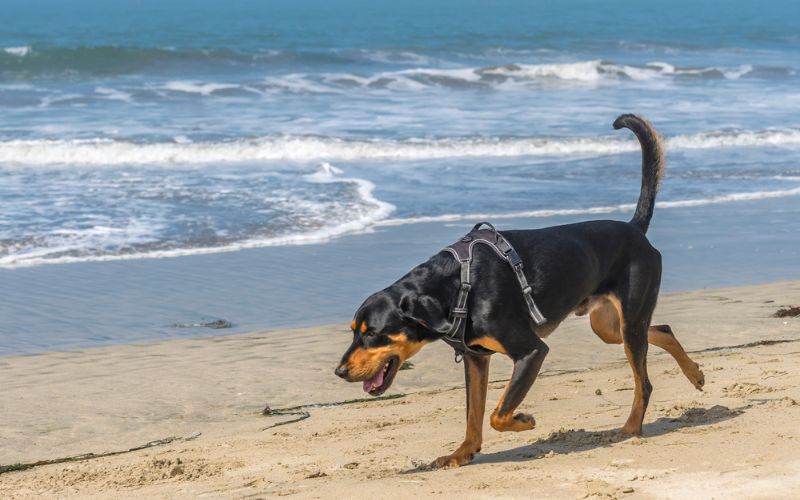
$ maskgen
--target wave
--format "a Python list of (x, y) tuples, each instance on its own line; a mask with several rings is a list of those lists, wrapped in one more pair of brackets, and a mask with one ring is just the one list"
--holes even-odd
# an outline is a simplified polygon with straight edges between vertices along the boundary
[[(268, 88), (291, 89), (297, 84), (297, 91), (307, 92), (309, 83), (322, 85), (329, 93), (353, 86), (370, 88), (411, 89), (433, 86), (454, 88), (487, 87), (500, 89), (519, 85), (563, 83), (594, 83), (603, 81), (692, 80), (737, 79), (745, 77), (776, 78), (797, 74), (797, 68), (750, 65), (679, 67), (667, 62), (654, 61), (643, 64), (622, 64), (602, 59), (565, 62), (532, 63), (527, 61), (498, 65), (464, 66), (463, 60), (468, 54), (452, 54), (452, 61), (412, 51), (383, 49), (279, 50), (270, 49), (245, 51), (228, 48), (188, 48), (120, 46), (85, 46), (69, 47), (32, 45), (0, 49), (0, 76), (9, 81), (66, 76), (70, 78), (77, 76), (100, 77), (141, 73), (166, 74), (208, 74), (209, 69), (217, 68), (229, 75), (232, 68), (239, 67), (249, 71), (254, 67), (281, 73), (272, 75), (263, 85)], [(520, 59), (539, 59), (547, 53), (509, 50), (494, 52), (489, 59), (508, 60), (509, 55), (517, 54)], [(308, 73), (286, 73), (297, 66), (312, 68)], [(331, 68), (349, 68), (361, 68), (360, 72), (331, 72)], [(406, 67), (398, 70), (370, 72), (372, 68), (381, 67)]]
[(196, 66), (199, 71), (212, 65), (228, 66), (232, 64), (252, 65), (257, 64), (271, 64), (292, 56), (278, 51), (259, 51), (250, 53), (227, 49), (179, 49), (168, 47), (85, 46), (70, 47), (33, 45), (35, 46), (11, 47), (0, 50), (0, 76), (7, 80), (24, 80), (65, 76), (71, 78), (77, 76), (102, 77), (152, 71), (159, 73), (167, 71), (171, 68), (175, 71), (182, 72)]
[(209, 83), (190, 81), (169, 81), (162, 88), (165, 90), (190, 94), (198, 94), (206, 96), (210, 95), (215, 92), (225, 90), (239, 89), (241, 87), (235, 84), (219, 83)]
[(229, 75), (232, 67), (241, 67), (247, 70), (256, 67), (266, 68), (297, 66), (326, 68), (356, 64), (373, 65), (430, 65), (438, 62), (426, 55), (406, 50), (376, 49), (353, 49), (289, 50), (263, 49), (242, 50), (231, 48), (185, 48), (107, 45), (85, 46), (26, 45), (17, 47), (0, 48), (0, 76), (7, 80), (24, 80), (65, 76), (71, 78), (78, 76), (100, 77), (151, 72), (157, 74), (186, 73), (207, 74), (210, 68), (217, 68)]
[[(395, 226), (422, 223), (470, 221), (496, 219), (533, 218), (542, 218), (560, 216), (587, 215), (597, 215), (633, 211), (636, 207), (636, 203), (624, 204), (583, 208), (559, 209), (548, 209), (499, 213), (444, 214), (440, 215), (389, 219), (378, 221), (375, 226)], [(800, 195), (800, 188), (793, 189), (732, 193), (714, 197), (680, 200), (660, 201), (655, 204), (657, 208), (664, 209), (694, 207), (744, 201), (750, 201), (788, 197)]]
[(31, 52), (32, 48), (29, 46), (20, 46), (18, 47), (11, 47), (3, 48), (2, 51), (10, 55), (17, 57), (23, 57), (27, 55)]
[[(504, 157), (558, 155), (604, 155), (638, 151), (639, 147), (635, 140), (611, 136), (583, 138), (456, 137), (452, 138), (391, 140), (385, 139), (350, 139), (315, 136), (268, 136), (264, 137), (216, 142), (192, 142), (183, 137), (171, 142), (141, 143), (121, 140), (101, 139), (49, 140), (45, 139), (0, 141), (0, 165), (71, 165), (94, 166), (139, 165), (176, 165), (278, 161), (311, 161), (416, 160), (467, 157)], [(752, 147), (788, 147), (800, 145), (800, 129), (771, 129), (760, 131), (712, 131), (666, 138), (668, 150), (677, 150)]]
[[(314, 173), (303, 176), (304, 181), (311, 184), (345, 183), (354, 186), (354, 198), (333, 211), (330, 205), (299, 197), (281, 196), (291, 211), (283, 215), (284, 219), (295, 219), (288, 227), (309, 229), (291, 233), (229, 240), (222, 244), (212, 243), (216, 238), (206, 238), (205, 245), (198, 240), (165, 241), (161, 234), (168, 222), (142, 214), (136, 219), (116, 227), (97, 225), (86, 228), (57, 229), (35, 236), (28, 235), (19, 240), (0, 240), (0, 268), (16, 268), (40, 265), (172, 257), (228, 252), (251, 248), (320, 243), (348, 233), (361, 233), (371, 230), (375, 223), (388, 217), (396, 207), (373, 196), (374, 184), (364, 179), (343, 177), (341, 170), (323, 162)], [(313, 219), (325, 220), (324, 226), (318, 227)], [(308, 210), (310, 217), (303, 216)]]
[[(264, 247), (322, 243), (346, 234), (371, 232), (374, 228), (425, 223), (434, 223), (525, 218), (542, 218), (558, 216), (597, 215), (634, 211), (635, 204), (626, 204), (581, 208), (522, 211), (501, 213), (448, 214), (429, 216), (390, 219), (386, 218), (395, 208), (391, 205), (376, 199), (372, 194), (373, 184), (360, 179), (336, 178), (342, 171), (323, 163), (319, 172), (307, 176), (308, 182), (356, 182), (359, 186), (359, 192), (372, 208), (355, 219), (308, 232), (267, 238), (247, 239), (219, 246), (168, 249), (131, 252), (119, 254), (75, 255), (48, 257), (53, 249), (37, 249), (22, 255), (10, 255), (0, 258), (0, 268), (18, 268), (49, 264), (58, 264), (163, 258), (221, 253)], [(779, 190), (732, 193), (715, 197), (656, 202), (659, 209), (669, 209), (800, 196), (800, 188)]]
[(353, 87), (362, 88), (413, 91), (431, 87), (458, 88), (490, 88), (495, 90), (528, 88), (532, 87), (539, 88), (556, 85), (573, 84), (595, 84), (605, 82), (634, 81), (660, 81), (715, 80), (719, 79), (736, 80), (744, 77), (765, 78), (795, 75), (795, 69), (753, 66), (747, 64), (734, 67), (679, 67), (663, 62), (653, 62), (642, 65), (626, 65), (598, 59), (578, 62), (537, 64), (508, 64), (496, 66), (446, 68), (435, 68), (423, 67), (369, 74), (345, 73), (296, 73), (271, 77), (261, 84), (266, 90), (272, 89), (302, 93), (340, 92)]

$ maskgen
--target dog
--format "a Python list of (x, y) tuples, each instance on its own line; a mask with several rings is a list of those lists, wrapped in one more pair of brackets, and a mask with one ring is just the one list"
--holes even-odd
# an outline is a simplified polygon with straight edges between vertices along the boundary
[[(650, 326), (661, 281), (661, 255), (645, 237), (653, 214), (656, 194), (665, 170), (664, 145), (652, 124), (634, 114), (623, 114), (612, 123), (615, 129), (627, 128), (637, 136), (642, 152), (642, 185), (637, 205), (631, 222), (600, 220), (529, 230), (499, 231), (520, 255), (537, 305), (548, 321), (538, 326), (531, 318), (512, 269), (485, 244), (474, 247), (472, 275), (464, 343), (507, 356), (513, 361), (513, 374), (490, 419), (491, 427), (500, 432), (533, 430), (535, 423), (533, 416), (515, 411), (533, 385), (549, 349), (543, 340), (570, 314), (589, 315), (591, 329), (607, 344), (621, 344), (632, 369), (635, 387), (631, 412), (620, 432), (624, 435), (641, 435), (643, 420), (652, 389), (647, 370), (648, 343), (660, 347), (672, 355), (690, 382), (701, 391), (705, 377), (698, 364), (691, 360), (668, 325)], [(413, 269), (389, 287), (370, 296), (357, 311), (351, 325), (353, 338), (334, 374), (350, 382), (363, 382), (363, 390), (376, 397), (388, 390), (403, 363), (430, 343), (442, 338), (452, 325), (451, 314), (460, 284), (460, 263), (445, 249)], [(456, 467), (468, 464), (481, 449), (490, 357), (467, 351), (464, 356), (467, 403), (466, 439), (453, 453), (434, 460), (432, 467)]]

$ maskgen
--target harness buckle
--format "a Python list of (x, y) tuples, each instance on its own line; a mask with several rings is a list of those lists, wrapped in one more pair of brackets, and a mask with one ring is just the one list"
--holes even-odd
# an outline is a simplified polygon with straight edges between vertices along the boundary
[(468, 312), (468, 310), (465, 306), (464, 308), (460, 308), (456, 307), (457, 308), (453, 308), (452, 313), (453, 316), (458, 317), (466, 317)]
[(460, 363), (463, 359), (463, 353), (459, 351), (455, 351), (455, 353), (454, 360), (456, 364)]
[(528, 295), (529, 295), (532, 293), (532, 289), (530, 285), (529, 285), (522, 289), (523, 294)]
[(505, 255), (507, 256), (513, 251), (513, 247), (504, 239), (499, 239), (495, 244), (498, 249)]
[(471, 284), (467, 282), (465, 282), (461, 284), (461, 290), (465, 292), (469, 292), (471, 289)]

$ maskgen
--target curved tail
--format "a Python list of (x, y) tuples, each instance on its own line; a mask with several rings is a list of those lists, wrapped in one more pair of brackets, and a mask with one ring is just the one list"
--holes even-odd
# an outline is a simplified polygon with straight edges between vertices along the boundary
[(642, 181), (640, 194), (635, 213), (630, 223), (640, 229), (643, 233), (647, 232), (653, 212), (657, 192), (666, 167), (664, 147), (661, 137), (648, 121), (638, 116), (631, 114), (622, 114), (613, 123), (613, 129), (628, 128), (636, 135), (640, 143), (642, 151)]

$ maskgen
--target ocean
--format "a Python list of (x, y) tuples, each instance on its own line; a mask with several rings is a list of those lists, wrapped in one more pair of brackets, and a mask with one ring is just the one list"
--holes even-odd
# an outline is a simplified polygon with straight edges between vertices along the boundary
[[(800, 186), (800, 5), (791, 0), (706, 2), (540, 1), (252, 1), (0, 1), (0, 292), (3, 296), (0, 352), (23, 352), (195, 334), (169, 325), (194, 323), (210, 308), (189, 303), (243, 304), (257, 279), (264, 302), (230, 319), (241, 329), (348, 320), (366, 292), (389, 284), (360, 274), (397, 256), (375, 241), (375, 234), (424, 234), (429, 255), (470, 223), (480, 219), (535, 227), (589, 218), (629, 218), (640, 186), (639, 147), (631, 133), (610, 128), (616, 115), (631, 111), (649, 118), (666, 139), (669, 164), (652, 228), (658, 244), (675, 247), (664, 279), (668, 290), (798, 278), (796, 215)], [(211, 255), (216, 270), (236, 260), (240, 269), (248, 267), (230, 252), (272, 261), (274, 275), (256, 277), (244, 271), (224, 297), (203, 288), (181, 289), (163, 268), (201, 263), (190, 256)], [(295, 275), (280, 274), (280, 259), (312, 253), (317, 263), (336, 262), (351, 279), (332, 297), (310, 299)], [(138, 299), (114, 302), (115, 291), (133, 271), (114, 261), (125, 261), (149, 277), (138, 281)], [(76, 307), (69, 285), (111, 300), (101, 321), (91, 299)], [(724, 226), (751, 236), (720, 248), (715, 229)], [(717, 275), (707, 267), (716, 264), (731, 272)], [(391, 260), (392, 272), (412, 259)], [(687, 263), (704, 263), (698, 276)], [(356, 258), (342, 261), (343, 246)], [(691, 235), (691, 244), (670, 238)], [(323, 275), (319, 286), (335, 286)]]

